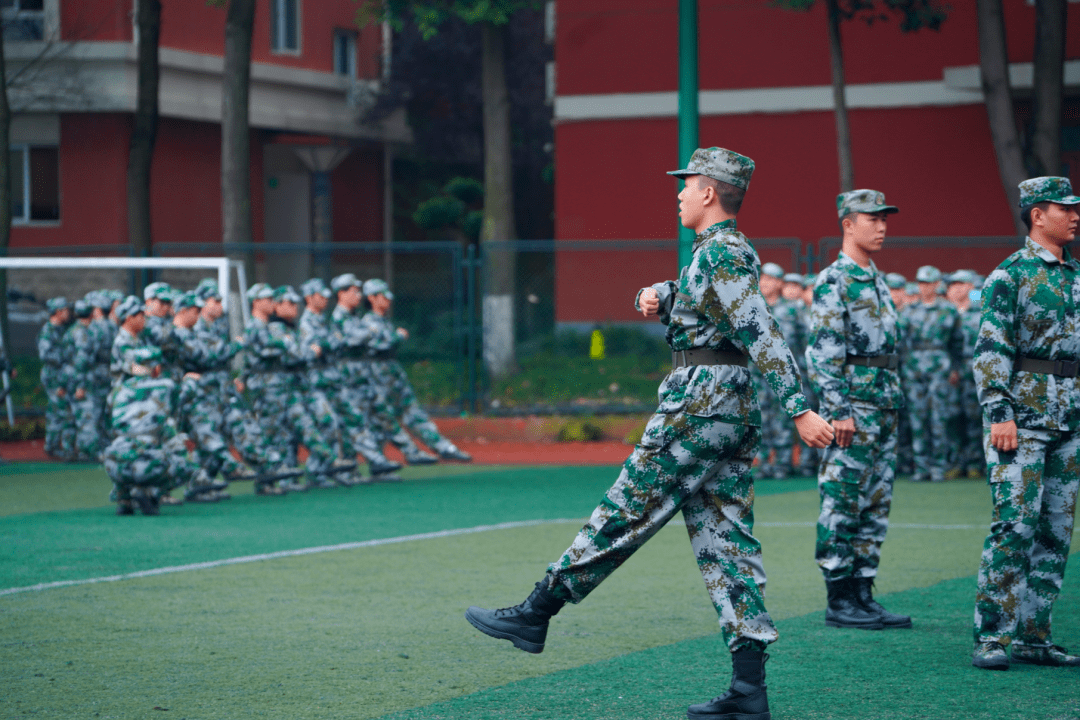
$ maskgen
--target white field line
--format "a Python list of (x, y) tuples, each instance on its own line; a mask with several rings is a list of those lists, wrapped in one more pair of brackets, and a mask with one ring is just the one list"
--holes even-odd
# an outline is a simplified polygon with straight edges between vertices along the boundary
[[(163, 567), (123, 574), (43, 583), (30, 586), (0, 589), (0, 596), (75, 586), (111, 582), (148, 577), (284, 558), (442, 538), (500, 530), (555, 524), (584, 524), (585, 519), (563, 519), (518, 521), (386, 538), (265, 553), (183, 565)], [(981, 526), (966, 525), (892, 524), (890, 528), (913, 529), (956, 530), (985, 529)], [(756, 522), (755, 527), (815, 527), (817, 523)], [(682, 521), (673, 520), (669, 524), (682, 525)]]

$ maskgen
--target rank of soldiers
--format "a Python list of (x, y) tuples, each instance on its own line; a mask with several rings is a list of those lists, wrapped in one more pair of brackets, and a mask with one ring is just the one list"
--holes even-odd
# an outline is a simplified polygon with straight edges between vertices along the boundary
[[(231, 480), (254, 480), (257, 495), (280, 495), (293, 491), (399, 480), (400, 463), (389, 460), (381, 451), (388, 442), (400, 450), (409, 464), (430, 464), (442, 459), (468, 462), (472, 458), (444, 437), (422, 409), (395, 352), (409, 334), (388, 318), (394, 297), (385, 281), (343, 274), (329, 284), (314, 278), (297, 289), (257, 283), (246, 291), (251, 317), (241, 334), (231, 335), (217, 284), (208, 278), (186, 293), (159, 281), (146, 286), (142, 299), (110, 290), (95, 291), (72, 303), (61, 297), (47, 301), (49, 317), (38, 337), (42, 382), (48, 397), (45, 452), (56, 458), (102, 463), (113, 482), (117, 514), (158, 514), (160, 505), (224, 500)], [(371, 473), (364, 478), (357, 472), (357, 458), (365, 460)], [(435, 453), (420, 449), (414, 435)], [(170, 494), (182, 488), (183, 500)]]

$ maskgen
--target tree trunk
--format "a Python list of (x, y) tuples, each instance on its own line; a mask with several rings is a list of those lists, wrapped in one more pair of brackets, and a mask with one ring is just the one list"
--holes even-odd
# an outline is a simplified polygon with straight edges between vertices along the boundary
[[(12, 198), (10, 138), (11, 112), (8, 101), (3, 38), (0, 31), (0, 147), (2, 151), (0, 155), (0, 255), (7, 256), (10, 242), (12, 215)], [(10, 348), (10, 340), (7, 299), (7, 269), (0, 269), (0, 334), (5, 350)]]
[[(221, 176), (223, 243), (251, 243), (253, 239), (251, 211), (249, 111), (249, 95), (252, 39), (255, 7), (255, 0), (230, 0), (227, 11), (225, 35), (225, 54), (222, 84), (222, 126)], [(253, 253), (247, 252), (244, 256), (248, 278), (254, 278)]]
[(1065, 0), (1036, 0), (1036, 34), (1034, 56), (1034, 109), (1032, 121), (1031, 147), (1032, 163), (1037, 175), (1061, 175), (1061, 123), (1063, 104), (1065, 46), (1067, 6)]
[(837, 0), (826, 0), (833, 100), (836, 130), (840, 185), (841, 192), (846, 192), (854, 189), (854, 177), (850, 131), (846, 101), (844, 69), (840, 24), (842, 20)]
[[(159, 40), (161, 9), (160, 0), (137, 0), (135, 13), (138, 32), (137, 49), (137, 95), (129, 153), (127, 173), (127, 207), (129, 238), (135, 256), (147, 256), (151, 255), (152, 239), (150, 192), (151, 171), (159, 114), (158, 100), (159, 92)], [(144, 273), (137, 273), (139, 290), (145, 279)]]
[(977, 9), (981, 79), (990, 128), (1000, 175), (1017, 231), (1025, 236), (1027, 231), (1020, 218), (1018, 205), (1019, 197), (1018, 184), (1026, 178), (1019, 135), (1017, 127), (1009, 78), (1005, 28), (1001, 0), (977, 0)]
[[(506, 26), (486, 22), (481, 24), (482, 42), (482, 82), (484, 157), (484, 216), (480, 239), (483, 244), (516, 239), (512, 181), (510, 110), (506, 79), (505, 56)], [(515, 255), (509, 248), (486, 249), (485, 256), (487, 272), (483, 305), (483, 356), (489, 372), (495, 376), (504, 375), (515, 368), (514, 300), (515, 296)]]

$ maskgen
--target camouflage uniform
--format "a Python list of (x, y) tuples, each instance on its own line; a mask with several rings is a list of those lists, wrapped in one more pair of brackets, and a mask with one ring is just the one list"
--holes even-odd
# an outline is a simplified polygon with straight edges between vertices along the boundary
[(973, 303), (967, 310), (960, 312), (960, 320), (963, 339), (960, 381), (955, 394), (955, 406), (959, 412), (960, 419), (957, 436), (957, 466), (962, 474), (982, 473), (985, 468), (985, 457), (982, 450), (982, 409), (979, 403), (973, 368), (974, 351), (978, 335), (981, 318), (981, 307)]
[[(67, 325), (57, 325), (48, 320), (42, 327), (37, 339), (37, 345), (42, 367), (40, 379), (47, 395), (45, 452), (52, 456), (66, 458), (74, 456), (74, 433), (67, 430), (72, 426), (70, 398), (67, 394), (67, 373), (71, 360), (69, 347), (65, 340)], [(53, 298), (48, 301), (47, 307), (52, 315), (69, 305), (64, 298)]]
[[(89, 328), (90, 307), (83, 299), (75, 302), (76, 321), (68, 327), (65, 338), (73, 353), (67, 376), (67, 392), (70, 397), (72, 420), (72, 431), (74, 435), (75, 460), (97, 460), (102, 447), (99, 433), (101, 404), (96, 402), (93, 384), (96, 375), (97, 343)], [(80, 400), (76, 394), (80, 389), (84, 394)]]
[[(827, 581), (875, 577), (888, 525), (896, 463), (897, 411), (904, 405), (898, 372), (899, 318), (884, 278), (872, 261), (865, 269), (841, 251), (837, 260), (818, 275), (814, 290), (809, 343), (806, 353), (809, 374), (819, 396), (821, 416), (833, 421), (854, 418), (855, 432), (849, 447), (842, 448), (835, 442), (824, 450), (818, 478), (821, 501), (815, 557)], [(871, 191), (853, 191), (837, 197), (841, 218), (852, 212), (889, 211), (882, 194)]]
[(914, 480), (939, 482), (944, 480), (946, 462), (950, 451), (947, 422), (950, 414), (951, 387), (949, 381), (950, 374), (961, 367), (963, 339), (958, 310), (951, 304), (940, 297), (928, 304), (918, 300), (905, 308), (902, 317), (903, 334), (905, 345), (905, 358), (902, 370), (912, 426), (912, 446), (915, 469)]
[[(1060, 591), (1071, 542), (1080, 472), (1080, 387), (1076, 373), (1080, 352), (1080, 263), (1064, 249), (1063, 262), (1028, 237), (1023, 248), (1009, 257), (990, 275), (982, 292), (982, 316), (974, 360), (974, 374), (984, 415), (984, 446), (994, 508), (990, 532), (985, 542), (979, 573), (974, 622), (975, 643), (993, 642), (1051, 649), (1051, 608)], [(1038, 178), (1021, 184), (1022, 199), (1057, 190), (1049, 199), (1069, 205), (1080, 204), (1065, 178)], [(1000, 453), (990, 442), (990, 423), (1016, 422), (1018, 450)], [(1058, 361), (1039, 365), (1036, 361)]]
[(111, 426), (116, 436), (103, 452), (105, 469), (115, 486), (115, 497), (123, 503), (130, 502), (133, 493), (155, 505), (160, 494), (177, 485), (194, 479), (199, 474), (199, 467), (190, 457), (186, 448), (186, 435), (179, 432), (174, 419), (178, 400), (178, 389), (173, 381), (165, 377), (153, 378), (150, 372), (152, 366), (160, 363), (161, 355), (157, 348), (140, 348), (130, 352), (133, 363), (129, 362), (112, 396), (112, 411)]
[[(107, 316), (91, 320), (88, 330), (94, 347), (93, 377), (88, 391), (93, 393), (93, 399), (95, 406), (95, 414), (99, 419), (97, 431), (101, 448), (107, 445), (110, 437), (109, 425), (110, 417), (106, 408), (108, 395), (111, 389), (110, 365), (112, 344), (116, 334), (117, 327)], [(112, 304), (112, 300), (107, 291), (101, 291), (87, 296), (87, 300), (107, 314)]]
[[(797, 437), (797, 432), (782, 408), (779, 400), (757, 370), (755, 377), (759, 382), (762, 417), (762, 449), (759, 454), (763, 462), (761, 476), (783, 478), (795, 475), (795, 470), (792, 464), (793, 450)], [(780, 298), (770, 309), (798, 365), (806, 346), (806, 340), (800, 317), (800, 302)], [(771, 453), (774, 457), (770, 468), (767, 459)], [(805, 366), (800, 364), (800, 373), (805, 372)]]
[[(817, 411), (819, 407), (819, 401), (808, 371), (805, 352), (809, 342), (811, 314), (811, 307), (800, 299), (794, 303), (797, 307), (800, 344), (792, 349), (801, 373), (803, 382), (803, 392), (813, 410)], [(801, 476), (807, 476), (816, 477), (821, 457), (821, 450), (804, 445), (800, 445), (800, 458), (796, 473)], [(794, 436), (797, 440), (797, 431)]]
[[(709, 364), (678, 365), (660, 385), (658, 408), (618, 478), (563, 556), (549, 567), (546, 583), (562, 599), (578, 603), (681, 509), (702, 576), (719, 618), (724, 641), (732, 651), (761, 651), (778, 636), (763, 601), (765, 580), (760, 544), (753, 534), (753, 479), (750, 470), (760, 437), (760, 409), (749, 370), (740, 364), (712, 364), (726, 361), (713, 355)], [(757, 286), (761, 266), (756, 253), (733, 219), (711, 226), (695, 238), (692, 263), (681, 271), (680, 281), (653, 285), (660, 299), (660, 320), (668, 326), (666, 338), (678, 358), (695, 363), (681, 352), (718, 353), (741, 363), (748, 353), (780, 399), (784, 410), (791, 418), (810, 409), (801, 392), (797, 366)], [(748, 159), (723, 150), (698, 150), (693, 159), (718, 153), (728, 158), (717, 179), (745, 188), (754, 166)], [(689, 169), (682, 174), (702, 174), (702, 170)]]

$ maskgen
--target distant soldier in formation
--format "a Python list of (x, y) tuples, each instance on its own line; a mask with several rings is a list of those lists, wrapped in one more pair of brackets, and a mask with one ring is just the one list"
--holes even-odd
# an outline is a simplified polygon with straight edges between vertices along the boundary
[[(786, 273), (781, 291), (781, 300), (777, 306), (777, 320), (799, 367), (803, 385), (803, 392), (813, 410), (818, 411), (818, 401), (807, 371), (805, 353), (808, 342), (810, 314), (810, 308), (804, 301), (804, 277), (797, 273)], [(804, 446), (800, 449), (798, 465), (792, 473), (801, 476), (816, 476), (820, 452), (815, 448)], [(785, 452), (790, 454), (798, 442), (798, 435), (789, 424), (790, 442)]]
[[(898, 410), (897, 474), (907, 476), (911, 475), (914, 465), (912, 449), (912, 436), (910, 414), (910, 406), (906, 404)], [(903, 310), (909, 303), (909, 298), (906, 291), (907, 282), (905, 277), (899, 273), (889, 273), (884, 277), (895, 307), (902, 314)], [(902, 344), (900, 350), (901, 364), (905, 360)]]
[(1012, 644), (1011, 662), (1055, 666), (1080, 666), (1080, 657), (1055, 644), (1051, 630), (1052, 609), (1062, 584), (1072, 538), (1080, 474), (1080, 262), (1064, 247), (1076, 238), (1080, 202), (1066, 177), (1040, 177), (1020, 183), (1021, 215), (1029, 231), (1023, 247), (1004, 261), (987, 279), (982, 294), (981, 324), (974, 357), (974, 375), (984, 416), (984, 447), (993, 508), (991, 528), (982, 552), (974, 617), (974, 667), (1006, 671), (1011, 664), (1007, 649)]
[(947, 422), (951, 412), (949, 403), (952, 392), (950, 387), (959, 385), (963, 338), (957, 309), (938, 295), (938, 288), (942, 280), (940, 271), (931, 265), (918, 268), (916, 277), (919, 287), (919, 300), (907, 306), (901, 316), (905, 356), (902, 372), (908, 401), (912, 432), (912, 448), (914, 463), (913, 481), (944, 482), (950, 447)]
[(72, 357), (64, 337), (71, 318), (71, 308), (65, 297), (55, 297), (47, 301), (46, 306), (49, 316), (38, 335), (37, 346), (42, 365), (40, 379), (47, 395), (45, 452), (51, 456), (67, 460), (74, 456), (74, 432), (69, 431), (72, 422), (70, 397), (67, 392), (67, 377)]
[(959, 382), (954, 388), (953, 398), (950, 404), (953, 410), (953, 420), (950, 435), (954, 440), (953, 466), (950, 476), (974, 478), (983, 477), (985, 461), (982, 449), (982, 412), (978, 400), (974, 377), (973, 360), (981, 317), (981, 305), (972, 301), (971, 294), (974, 289), (976, 280), (975, 273), (969, 270), (958, 270), (949, 276), (946, 297), (958, 310), (963, 341), (962, 347)]
[(91, 333), (92, 308), (84, 299), (78, 299), (73, 306), (75, 320), (67, 329), (64, 342), (71, 348), (72, 356), (69, 366), (68, 381), (66, 390), (70, 398), (72, 418), (71, 430), (74, 434), (74, 453), (72, 459), (80, 461), (98, 461), (101, 450), (99, 432), (100, 417), (98, 413), (104, 408), (96, 402), (93, 384), (96, 378), (97, 340)]
[(884, 244), (888, 216), (899, 209), (886, 203), (883, 193), (864, 189), (840, 194), (836, 200), (844, 244), (837, 260), (819, 274), (814, 291), (809, 348), (806, 353), (808, 368), (819, 397), (822, 416), (833, 422), (835, 442), (824, 450), (818, 478), (821, 501), (815, 557), (825, 579), (827, 590), (826, 626), (864, 629), (911, 628), (911, 617), (889, 612), (872, 598), (872, 587), (879, 567), (881, 548), (887, 532), (895, 473), (898, 411), (904, 404), (898, 371), (900, 338), (899, 317), (883, 276), (870, 259)]
[(472, 458), (439, 433), (438, 429), (421, 407), (404, 369), (395, 357), (398, 344), (409, 337), (404, 328), (394, 328), (388, 316), (394, 296), (382, 279), (368, 279), (362, 289), (369, 311), (361, 320), (367, 331), (367, 351), (369, 375), (375, 394), (374, 412), (383, 428), (386, 439), (400, 449), (410, 464), (428, 464), (436, 459), (418, 448), (403, 426), (444, 459), (470, 462)]
[[(760, 369), (756, 365), (751, 367), (751, 375), (758, 390), (761, 415), (761, 440), (758, 457), (758, 476), (762, 478), (785, 478), (792, 474), (791, 455), (793, 445), (790, 422), (783, 412), (778, 399), (768, 386)], [(788, 308), (781, 304), (784, 270), (778, 264), (769, 262), (762, 265), (759, 287), (761, 292), (785, 338), (797, 334), (794, 318), (787, 312)]]

